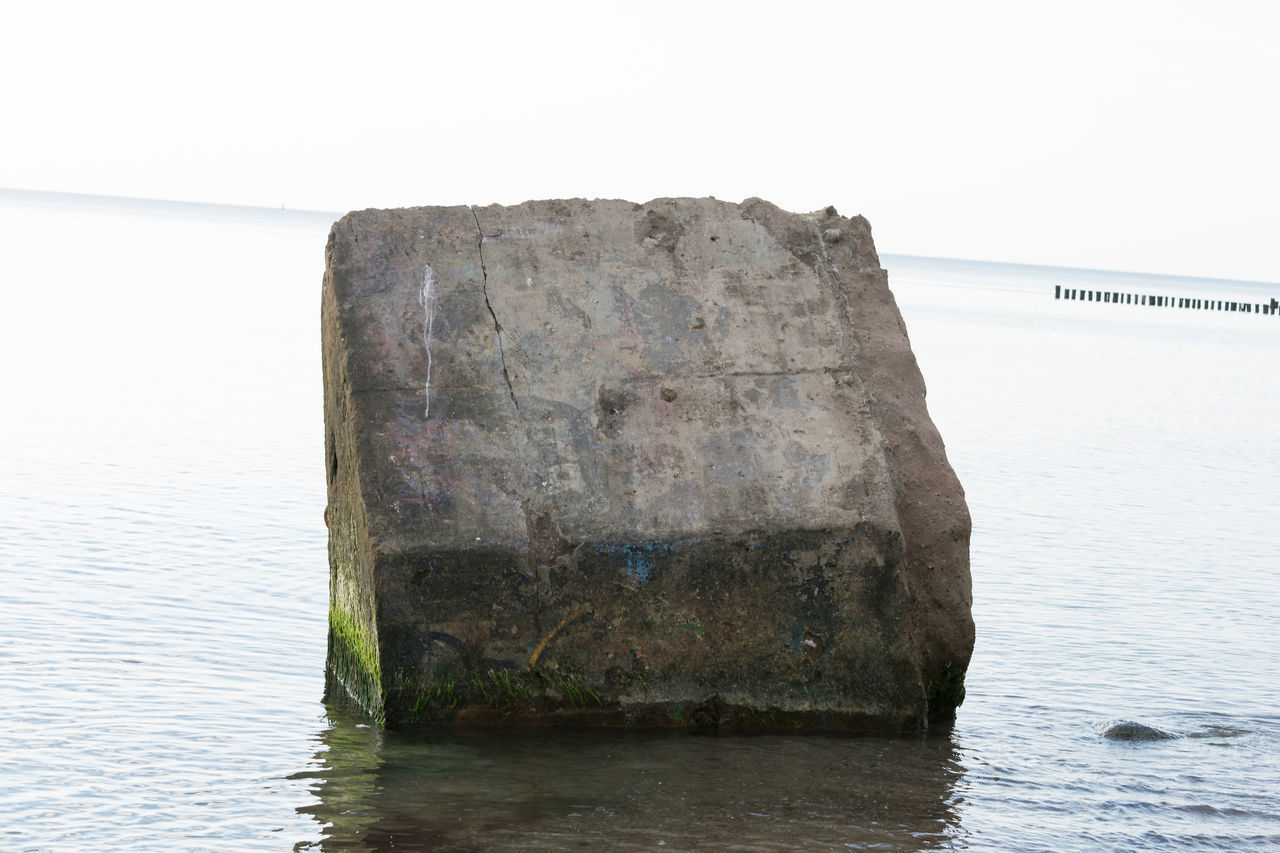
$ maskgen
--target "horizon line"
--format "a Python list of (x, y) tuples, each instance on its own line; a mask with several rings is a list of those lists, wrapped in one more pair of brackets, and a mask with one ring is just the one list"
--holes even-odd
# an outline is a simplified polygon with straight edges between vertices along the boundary
[[(216, 202), (169, 199), (49, 190), (36, 190), (12, 187), (0, 187), (0, 204), (9, 198), (37, 202), (41, 200), (86, 203), (102, 206), (159, 208), (164, 207), (200, 208), (212, 213), (271, 213), (296, 215), (310, 218), (331, 216), (335, 221), (351, 211), (331, 211), (307, 208), (274, 207)], [(1074, 266), (1054, 264), (924, 255), (900, 252), (877, 252), (878, 256), (927, 261), (941, 261), (972, 265), (987, 264), (1011, 267), (1139, 276), (1172, 279), (1276, 286), (1280, 283), (1259, 279), (1250, 279)]]

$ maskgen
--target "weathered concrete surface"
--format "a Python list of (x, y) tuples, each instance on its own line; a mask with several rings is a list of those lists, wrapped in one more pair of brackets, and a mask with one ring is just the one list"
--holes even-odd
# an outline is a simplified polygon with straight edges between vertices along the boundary
[(436, 207), (351, 213), (332, 227), (322, 295), (331, 567), (330, 668), (359, 702), (387, 722), (577, 723), (919, 729), (954, 715), (973, 642), (968, 551), (970, 524), (963, 494), (925, 407), (925, 388), (865, 220), (828, 211), (795, 216), (760, 200), (664, 199), (641, 205), (618, 201), (544, 201), (507, 208)]

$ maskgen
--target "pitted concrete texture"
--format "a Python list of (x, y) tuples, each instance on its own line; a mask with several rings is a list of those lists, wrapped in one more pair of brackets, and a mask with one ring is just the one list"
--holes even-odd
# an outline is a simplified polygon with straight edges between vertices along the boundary
[(973, 644), (968, 549), (970, 522), (962, 491), (926, 410), (924, 385), (865, 220), (827, 211), (797, 216), (755, 199), (736, 205), (709, 199), (661, 199), (646, 203), (573, 200), (531, 202), (513, 207), (432, 207), (351, 213), (332, 227), (322, 296), (331, 570), (330, 670), (367, 711), (387, 721), (920, 729), (952, 718)]

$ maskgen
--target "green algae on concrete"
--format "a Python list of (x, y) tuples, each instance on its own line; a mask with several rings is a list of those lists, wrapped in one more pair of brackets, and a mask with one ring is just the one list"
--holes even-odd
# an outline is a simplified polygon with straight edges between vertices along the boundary
[(360, 629), (358, 622), (342, 609), (331, 604), (329, 612), (328, 655), (328, 665), (340, 682), (352, 696), (371, 716), (380, 721), (383, 717), (382, 680), (378, 649), (376, 643)]

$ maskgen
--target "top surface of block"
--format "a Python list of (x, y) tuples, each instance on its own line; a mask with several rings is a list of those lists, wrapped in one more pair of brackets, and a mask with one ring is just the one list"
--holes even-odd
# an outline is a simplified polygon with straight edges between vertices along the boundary
[[(664, 541), (762, 531), (847, 527), (863, 521), (895, 528), (894, 492), (862, 351), (875, 340), (857, 328), (860, 298), (892, 305), (865, 220), (826, 213), (795, 216), (756, 199), (739, 205), (707, 199), (672, 199), (639, 204), (620, 201), (533, 202), (513, 207), (433, 207), (351, 213), (334, 226), (329, 247), (333, 321), (359, 435), (359, 479), (372, 540), (381, 551), (526, 546), (532, 526), (549, 517), (573, 541)], [(894, 307), (891, 334), (906, 337)]]

